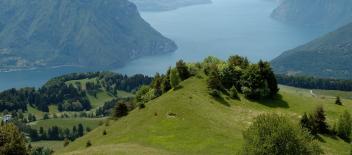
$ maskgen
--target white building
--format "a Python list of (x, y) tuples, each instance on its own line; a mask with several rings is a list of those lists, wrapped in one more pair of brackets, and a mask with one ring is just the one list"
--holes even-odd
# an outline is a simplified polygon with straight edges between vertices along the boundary
[(3, 116), (3, 122), (5, 122), (5, 123), (10, 121), (12, 117), (10, 114), (6, 114), (8, 115)]

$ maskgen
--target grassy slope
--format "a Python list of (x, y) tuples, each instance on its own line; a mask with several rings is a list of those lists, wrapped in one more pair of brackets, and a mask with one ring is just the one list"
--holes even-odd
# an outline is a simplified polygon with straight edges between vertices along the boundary
[[(258, 103), (246, 100), (242, 96), (240, 100), (232, 100), (227, 98), (215, 100), (208, 95), (205, 80), (194, 77), (182, 83), (183, 88), (179, 89), (175, 91), (171, 91), (147, 104), (145, 109), (132, 111), (128, 116), (111, 124), (108, 127), (104, 126), (99, 127), (85, 136), (76, 140), (63, 150), (59, 150), (58, 153), (77, 154), (97, 153), (102, 154), (138, 154), (142, 153), (151, 154), (229, 154), (234, 153), (241, 149), (242, 141), (242, 131), (246, 129), (254, 117), (259, 114), (265, 112), (274, 112), (281, 113), (297, 121), (302, 113), (312, 111), (318, 104), (323, 104), (327, 112), (329, 123), (334, 122), (343, 110), (352, 108), (352, 102), (348, 100), (344, 100), (345, 106), (338, 106), (333, 104), (334, 100), (330, 99), (315, 98), (311, 96), (309, 92), (298, 89), (287, 87), (283, 87), (280, 93), (280, 97), (275, 100), (263, 100)], [(322, 136), (323, 142), (321, 144), (327, 154), (348, 154), (350, 146), (341, 140)], [(90, 148), (86, 149), (85, 145), (89, 139), (93, 144)], [(177, 117), (170, 117), (168, 113), (175, 113)], [(107, 130), (107, 136), (102, 135), (103, 130)]]
[(99, 122), (104, 120), (104, 118), (56, 118), (53, 119), (41, 120), (31, 123), (31, 126), (34, 128), (38, 129), (41, 127), (45, 128), (46, 130), (48, 127), (57, 126), (63, 128), (67, 128), (72, 129), (73, 126), (77, 126), (80, 122), (84, 127), (90, 127), (88, 128), (93, 129), (99, 126)]
[(31, 142), (30, 144), (34, 147), (46, 147), (50, 148), (55, 151), (55, 150), (59, 150), (64, 148), (64, 144), (63, 146), (64, 142), (62, 141), (40, 141), (36, 142)]
[[(95, 109), (102, 105), (106, 102), (111, 100), (115, 97), (108, 92), (103, 90), (97, 93), (97, 97), (95, 97), (89, 94), (87, 94), (89, 100), (90, 100), (92, 107), (92, 111), (95, 111)], [(86, 83), (88, 82), (92, 82), (96, 83), (97, 78), (93, 78), (91, 79), (73, 80), (66, 82), (66, 84), (72, 84), (76, 87), (77, 87), (76, 82), (81, 83), (82, 89), (85, 90), (86, 88)], [(122, 91), (118, 91), (116, 95), (118, 96), (116, 97), (122, 97), (120, 98), (129, 97), (133, 97), (133, 94), (132, 94), (128, 92)]]

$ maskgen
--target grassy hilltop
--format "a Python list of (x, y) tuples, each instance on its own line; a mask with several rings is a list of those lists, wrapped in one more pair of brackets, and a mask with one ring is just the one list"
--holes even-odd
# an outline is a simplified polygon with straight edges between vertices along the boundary
[[(278, 97), (272, 100), (270, 99), (255, 101), (246, 100), (241, 94), (238, 100), (231, 99), (223, 95), (216, 99), (209, 95), (205, 75), (200, 75), (186, 80), (181, 83), (181, 88), (176, 90), (172, 90), (158, 98), (147, 103), (145, 109), (137, 109), (133, 111), (127, 116), (115, 121), (110, 122), (110, 126), (101, 126), (84, 136), (71, 143), (65, 148), (56, 152), (58, 154), (170, 154), (232, 154), (237, 152), (241, 149), (243, 141), (242, 133), (251, 123), (254, 117), (262, 113), (273, 112), (288, 116), (293, 121), (298, 123), (300, 116), (305, 112), (311, 112), (317, 105), (323, 105), (326, 112), (329, 124), (332, 125), (337, 119), (340, 113), (347, 109), (351, 112), (352, 105), (352, 101), (348, 100), (343, 100), (344, 106), (339, 106), (334, 104), (334, 99), (325, 97), (315, 97), (311, 95), (309, 90), (299, 89), (285, 86), (281, 86)], [(348, 154), (350, 150), (350, 145), (339, 138), (334, 138), (327, 136), (321, 135), (320, 144), (326, 154)], [(91, 142), (92, 146), (88, 148), (86, 146), (87, 141)], [(107, 136), (102, 134), (105, 129)]]

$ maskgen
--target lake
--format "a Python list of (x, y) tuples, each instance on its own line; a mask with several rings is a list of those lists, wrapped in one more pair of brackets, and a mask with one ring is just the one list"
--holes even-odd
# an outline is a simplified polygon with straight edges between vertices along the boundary
[[(278, 4), (270, 0), (213, 0), (213, 4), (192, 6), (166, 12), (145, 12), (141, 13), (142, 17), (161, 33), (176, 42), (179, 48), (176, 52), (163, 55), (144, 57), (133, 61), (120, 68), (114, 69), (114, 71), (131, 75), (132, 74), (140, 73), (152, 75), (158, 72), (164, 72), (168, 66), (174, 65), (177, 60), (181, 59), (192, 62), (201, 60), (210, 55), (225, 59), (229, 56), (237, 54), (248, 57), (253, 62), (263, 59), (268, 61), (274, 58), (286, 50), (290, 49), (307, 42), (327, 32), (326, 30), (314, 27), (308, 28), (297, 27), (284, 24), (276, 21), (269, 17), (271, 12)], [(0, 90), (16, 87), (17, 88), (27, 86), (40, 86), (49, 79), (56, 76), (72, 72), (83, 72), (92, 70), (82, 68), (62, 67), (63, 68), (46, 69), (0, 73)]]

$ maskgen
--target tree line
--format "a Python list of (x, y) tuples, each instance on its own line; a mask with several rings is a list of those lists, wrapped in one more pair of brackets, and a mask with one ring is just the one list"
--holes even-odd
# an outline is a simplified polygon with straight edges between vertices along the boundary
[[(27, 111), (27, 106), (29, 105), (43, 112), (49, 112), (49, 104), (56, 104), (59, 111), (76, 111), (91, 110), (91, 105), (86, 94), (103, 89), (114, 95), (116, 95), (117, 90), (122, 90), (130, 92), (135, 90), (142, 85), (148, 84), (153, 80), (150, 77), (142, 75), (135, 75), (130, 77), (121, 74), (109, 72), (92, 72), (90, 73), (73, 73), (54, 78), (49, 81), (39, 89), (31, 88), (12, 89), (6, 90), (0, 93), (0, 112), (5, 111), (16, 111), (18, 110)], [(79, 84), (66, 84), (67, 81), (84, 79), (89, 78), (96, 78), (97, 83), (88, 83), (87, 85), (88, 91), (83, 89)]]
[(179, 83), (193, 76), (199, 76), (204, 73), (208, 77), (207, 82), (209, 90), (209, 94), (219, 98), (220, 93), (227, 94), (233, 98), (237, 98), (237, 93), (243, 93), (248, 99), (257, 99), (271, 97), (275, 97), (275, 96), (279, 90), (276, 78), (268, 62), (259, 61), (257, 64), (250, 64), (247, 58), (236, 55), (237, 56), (231, 56), (226, 62), (214, 57), (209, 57), (200, 63), (186, 63), (182, 60), (179, 60), (176, 64), (174, 68), (170, 67), (165, 74), (161, 74), (157, 73), (154, 77), (150, 85), (143, 85), (136, 93), (136, 100), (140, 107), (143, 108), (145, 103), (162, 95), (172, 89), (176, 89), (179, 87)]
[(313, 89), (320, 89), (335, 90), (348, 91), (352, 91), (352, 80), (332, 79), (325, 79), (313, 77), (301, 76), (294, 76), (280, 75), (276, 75), (279, 84), (302, 88)]
[(231, 97), (236, 99), (237, 93), (242, 93), (245, 97), (250, 99), (271, 98), (275, 97), (275, 96), (279, 90), (276, 78), (268, 62), (260, 61), (256, 64), (251, 64), (247, 58), (236, 55), (234, 56), (230, 56), (227, 61), (223, 61), (213, 57), (209, 57), (204, 60), (202, 64), (204, 72), (208, 77), (208, 86), (211, 95), (218, 97), (221, 91), (225, 94), (230, 94), (230, 98)]

